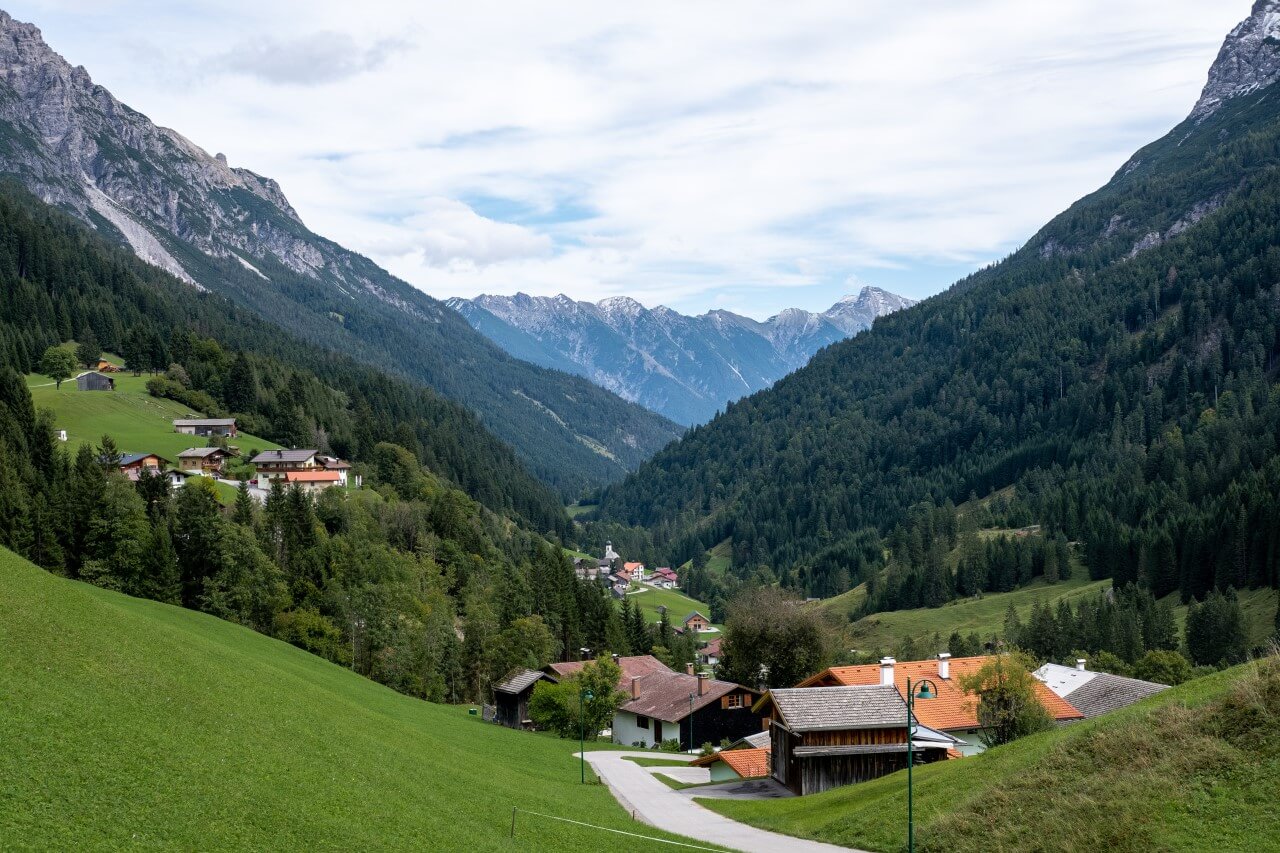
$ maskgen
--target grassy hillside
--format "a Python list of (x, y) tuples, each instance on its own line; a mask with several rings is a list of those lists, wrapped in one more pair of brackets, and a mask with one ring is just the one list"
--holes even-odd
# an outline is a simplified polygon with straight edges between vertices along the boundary
[[(191, 409), (175, 401), (151, 397), (145, 389), (149, 376), (134, 376), (126, 372), (115, 374), (116, 390), (111, 392), (78, 391), (74, 379), (64, 381), (60, 390), (46, 377), (34, 373), (25, 377), (35, 407), (52, 409), (57, 417), (57, 426), (68, 431), (69, 444), (73, 447), (85, 442), (98, 444), (104, 434), (110, 434), (122, 450), (133, 452), (155, 452), (175, 462), (177, 454), (187, 448), (204, 445), (207, 439), (174, 433), (172, 419), (193, 416)], [(252, 449), (274, 449), (280, 446), (259, 437), (241, 432), (235, 442), (246, 452)]]
[(695, 610), (710, 618), (709, 605), (691, 598), (677, 590), (658, 589), (647, 585), (639, 585), (640, 592), (633, 592), (628, 596), (633, 605), (637, 605), (648, 621), (655, 623), (661, 620), (661, 608), (666, 607), (668, 611), (668, 618), (673, 626), (678, 627), (687, 615)]
[[(1056, 729), (977, 756), (921, 767), (915, 777), (916, 840), (921, 851), (1058, 851), (1279, 850), (1280, 838), (1274, 831), (1274, 792), (1280, 783), (1280, 663), (1275, 657), (1188, 683), (1132, 707), (1092, 721)], [(905, 772), (879, 779), (803, 798), (755, 802), (702, 801), (718, 812), (768, 829), (878, 851), (905, 850), (906, 814)]]
[[(1094, 595), (1112, 585), (1110, 580), (1090, 581), (1084, 568), (1076, 566), (1073, 576), (1053, 585), (1038, 579), (1024, 588), (1005, 593), (990, 593), (978, 599), (956, 600), (938, 608), (923, 608), (876, 613), (850, 623), (845, 631), (845, 646), (862, 651), (892, 649), (907, 638), (922, 639), (930, 637), (936, 632), (945, 640), (955, 630), (966, 636), (975, 631), (984, 639), (1001, 632), (1007, 609), (1011, 603), (1025, 623), (1036, 602), (1044, 602), (1054, 607), (1064, 598), (1074, 606), (1080, 598)], [(1248, 643), (1251, 648), (1263, 644), (1273, 629), (1278, 591), (1270, 589), (1241, 590), (1239, 597), (1248, 630)], [(847, 593), (824, 601), (821, 606), (843, 616), (855, 609), (865, 597), (865, 588), (861, 585)], [(1185, 622), (1187, 608), (1175, 593), (1171, 595), (1180, 634)]]
[(388, 849), (549, 850), (650, 849), (660, 845), (521, 815), (518, 841), (508, 841), (512, 806), (658, 835), (631, 822), (602, 785), (579, 786), (573, 743), (501, 729), (468, 716), (465, 709), (434, 705), (403, 696), (288, 645), (203, 614), (124, 596), (49, 575), (4, 550), (0, 553), (0, 747), (0, 840), (35, 849), (117, 849), (128, 846), (176, 849)]

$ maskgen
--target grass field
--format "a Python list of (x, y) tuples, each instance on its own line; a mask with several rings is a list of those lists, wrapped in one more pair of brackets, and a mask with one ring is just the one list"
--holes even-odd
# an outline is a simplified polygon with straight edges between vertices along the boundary
[(697, 611), (710, 619), (710, 610), (707, 604), (693, 599), (676, 590), (660, 589), (646, 585), (633, 585), (633, 590), (637, 588), (644, 591), (634, 591), (627, 596), (633, 605), (638, 605), (648, 621), (656, 623), (661, 619), (661, 608), (666, 606), (669, 620), (674, 627), (680, 627), (682, 620), (693, 611)]
[[(951, 602), (939, 608), (925, 608), (872, 614), (848, 625), (845, 634), (847, 647), (861, 651), (889, 650), (908, 637), (919, 640), (931, 637), (936, 631), (944, 641), (954, 630), (966, 635), (976, 631), (983, 640), (1002, 632), (1004, 617), (1011, 602), (1025, 623), (1035, 602), (1044, 602), (1055, 608), (1063, 598), (1074, 605), (1082, 597), (1094, 595), (1110, 586), (1110, 580), (1090, 581), (1083, 567), (1077, 565), (1071, 578), (1053, 585), (1038, 580), (1024, 588), (1005, 593), (990, 593), (979, 599), (967, 599)], [(1240, 591), (1239, 596), (1248, 627), (1251, 646), (1261, 645), (1272, 632), (1277, 604), (1277, 591), (1268, 589)], [(865, 599), (865, 589), (860, 586), (842, 595), (822, 602), (823, 607), (841, 615), (846, 614)], [(1187, 610), (1175, 594), (1172, 599), (1180, 633), (1184, 624)]]
[(0, 792), (0, 848), (116, 851), (122, 848), (308, 850), (436, 849), (581, 851), (674, 849), (658, 844), (520, 814), (516, 841), (508, 840), (513, 807), (669, 838), (630, 819), (602, 785), (580, 785), (575, 742), (511, 731), (469, 717), (465, 708), (432, 705), (394, 692), (288, 645), (208, 616), (59, 579), (0, 549)]
[[(35, 407), (52, 409), (56, 417), (58, 428), (67, 430), (69, 443), (73, 449), (82, 443), (98, 444), (104, 434), (110, 434), (121, 450), (132, 452), (154, 452), (176, 463), (176, 455), (185, 449), (206, 444), (204, 438), (174, 433), (172, 419), (193, 416), (189, 408), (175, 401), (151, 397), (144, 386), (150, 377), (119, 373), (113, 375), (117, 390), (106, 392), (78, 391), (73, 380), (64, 381), (60, 390), (44, 376), (28, 375), (26, 379)], [(278, 445), (256, 436), (241, 433), (234, 442), (246, 452), (252, 449), (277, 449)]]
[[(1089, 721), (1055, 729), (973, 757), (923, 766), (915, 774), (916, 843), (920, 851), (1107, 851), (1111, 853), (1206, 850), (1280, 851), (1280, 835), (1275, 831), (1274, 794), (1280, 781), (1280, 662), (1273, 658), (1261, 665), (1247, 665), (1191, 682), (1123, 710)], [(904, 772), (802, 798), (754, 802), (700, 800), (715, 811), (767, 829), (875, 851), (898, 851), (906, 849), (906, 778)]]

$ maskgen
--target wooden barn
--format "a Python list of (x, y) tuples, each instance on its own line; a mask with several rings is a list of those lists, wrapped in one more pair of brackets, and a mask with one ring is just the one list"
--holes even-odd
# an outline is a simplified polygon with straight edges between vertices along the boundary
[[(768, 692), (753, 709), (770, 717), (771, 777), (798, 795), (812, 794), (847, 784), (871, 780), (906, 767), (907, 737), (907, 706), (898, 691), (892, 686), (831, 687), (780, 689)], [(917, 740), (914, 750), (916, 762), (939, 760), (947, 756), (945, 744), (926, 746)]]
[(532, 723), (528, 714), (529, 699), (537, 682), (547, 676), (543, 672), (522, 668), (516, 668), (507, 674), (502, 681), (494, 686), (495, 708), (495, 722), (511, 728), (532, 728)]
[(96, 371), (86, 371), (76, 377), (77, 389), (81, 391), (113, 391), (115, 387), (114, 379)]

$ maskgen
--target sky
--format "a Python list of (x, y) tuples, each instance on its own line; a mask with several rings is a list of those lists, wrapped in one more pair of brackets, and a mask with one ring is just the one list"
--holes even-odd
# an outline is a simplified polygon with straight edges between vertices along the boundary
[(591, 300), (620, 295), (694, 314), (720, 307), (762, 319), (787, 306), (819, 310), (869, 284), (919, 299), (1012, 252), (1054, 215), (1106, 181), (1139, 148), (1174, 127), (1193, 106), (1224, 35), (1249, 12), (1249, 0), (1077, 0), (1053, 4), (1021, 0), (798, 2), (411, 2), (75, 0), (22, 0), (3, 5), (14, 17), (37, 24), (53, 48), (135, 109), (237, 165), (277, 179), (309, 228), (365, 255), (437, 298), (520, 292)]

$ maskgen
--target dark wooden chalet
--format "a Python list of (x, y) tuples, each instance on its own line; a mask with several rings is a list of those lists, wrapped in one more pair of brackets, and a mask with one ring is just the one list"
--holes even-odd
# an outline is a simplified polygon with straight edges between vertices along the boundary
[[(806, 795), (857, 782), (870, 780), (905, 768), (907, 744), (907, 706), (895, 687), (889, 686), (854, 686), (842, 687), (800, 688), (772, 690), (752, 709), (770, 717), (771, 776), (797, 795)], [(925, 746), (917, 739), (914, 758), (918, 763), (946, 758), (946, 746)]]
[(88, 371), (76, 376), (77, 389), (81, 391), (112, 391), (116, 388), (114, 378), (95, 371)]
[(529, 699), (537, 682), (546, 676), (543, 672), (522, 668), (517, 668), (508, 673), (494, 688), (495, 704), (495, 722), (511, 728), (532, 728), (532, 723), (528, 714)]

